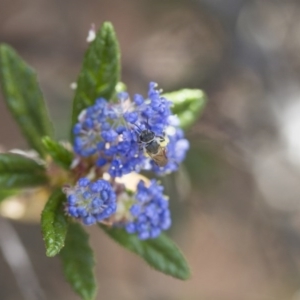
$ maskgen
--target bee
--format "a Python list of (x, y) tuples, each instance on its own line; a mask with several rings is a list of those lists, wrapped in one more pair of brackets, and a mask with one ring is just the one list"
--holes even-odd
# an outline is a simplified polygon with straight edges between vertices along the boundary
[(158, 166), (163, 167), (168, 163), (168, 159), (166, 153), (166, 146), (168, 142), (167, 138), (162, 136), (158, 136), (152, 131), (148, 129), (144, 130), (142, 130), (139, 134), (139, 141), (142, 145), (146, 153)]

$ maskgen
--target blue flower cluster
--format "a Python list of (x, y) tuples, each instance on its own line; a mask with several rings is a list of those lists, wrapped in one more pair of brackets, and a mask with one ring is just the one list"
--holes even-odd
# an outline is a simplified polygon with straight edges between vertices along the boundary
[(66, 212), (71, 216), (82, 220), (85, 225), (91, 225), (103, 220), (109, 217), (116, 212), (117, 205), (116, 200), (116, 195), (111, 186), (110, 183), (104, 180), (99, 180), (95, 182), (91, 182), (86, 178), (80, 178), (74, 188), (66, 188), (65, 192), (67, 196)]
[[(188, 142), (183, 136), (183, 132), (176, 126), (174, 126), (174, 117), (171, 113), (170, 107), (172, 103), (160, 95), (160, 91), (156, 89), (157, 84), (152, 82), (149, 85), (148, 95), (147, 99), (137, 93), (134, 97), (132, 102), (127, 93), (123, 92), (118, 95), (119, 102), (115, 103), (107, 102), (104, 98), (97, 99), (95, 104), (84, 111), (80, 114), (78, 122), (74, 127), (73, 131), (75, 136), (74, 145), (74, 149), (77, 154), (84, 157), (95, 155), (97, 159), (96, 163), (98, 167), (108, 166), (108, 173), (113, 177), (120, 177), (133, 171), (138, 172), (143, 169), (150, 169), (159, 174), (164, 174), (177, 170), (179, 163), (184, 159), (188, 146)], [(139, 135), (141, 131), (147, 129), (153, 131), (158, 137), (167, 134), (169, 141), (167, 149), (168, 164), (164, 167), (159, 167), (153, 162), (149, 163), (149, 158), (144, 155), (144, 152), (139, 143)], [(168, 128), (172, 131), (170, 135), (168, 133)]]
[(136, 202), (131, 206), (130, 211), (133, 219), (124, 224), (125, 228), (128, 233), (132, 234), (134, 233), (138, 235), (139, 239), (144, 240), (151, 238), (155, 238), (159, 236), (163, 230), (167, 230), (171, 225), (171, 220), (169, 206), (169, 202), (167, 198), (163, 195), (163, 187), (156, 182), (155, 180), (151, 180), (151, 183), (149, 187), (146, 187), (144, 181), (141, 180), (137, 187), (137, 192), (135, 196)]
[[(64, 189), (67, 196), (66, 212), (71, 216), (81, 220), (84, 224), (89, 225), (99, 222), (110, 222), (113, 226), (123, 226), (128, 233), (137, 235), (139, 239), (144, 240), (158, 237), (162, 231), (167, 230), (171, 225), (171, 220), (168, 200), (163, 194), (163, 187), (153, 180), (146, 186), (145, 182), (141, 180), (138, 184), (134, 200), (129, 197), (124, 196), (124, 186), (120, 187), (115, 179), (131, 172), (139, 172), (144, 169), (151, 170), (160, 175), (176, 171), (180, 163), (184, 160), (189, 144), (179, 126), (179, 119), (171, 113), (171, 102), (162, 96), (155, 83), (150, 82), (147, 98), (137, 94), (131, 100), (127, 92), (118, 93), (118, 102), (109, 102), (104, 98), (97, 99), (94, 105), (89, 107), (78, 116), (78, 123), (73, 127), (74, 139), (74, 149), (80, 161), (85, 162), (84, 158), (90, 157), (88, 165), (92, 162), (96, 168), (94, 174), (101, 174), (108, 172), (110, 176), (106, 177), (108, 181), (102, 179), (92, 183), (86, 178), (80, 178), (75, 187)], [(145, 145), (140, 142), (140, 133), (145, 130), (153, 132), (155, 136), (164, 136), (168, 142), (160, 147), (166, 147), (167, 164), (163, 167), (159, 166), (145, 154)]]

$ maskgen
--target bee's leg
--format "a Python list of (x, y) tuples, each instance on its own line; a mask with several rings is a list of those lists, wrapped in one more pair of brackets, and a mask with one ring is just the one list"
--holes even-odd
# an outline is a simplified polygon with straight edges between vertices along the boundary
[(157, 136), (158, 141), (160, 145), (160, 146), (165, 147), (167, 146), (165, 145), (167, 145), (169, 141), (168, 137), (164, 136)]
[(142, 152), (143, 152), (144, 156), (149, 157), (149, 155), (146, 150), (145, 143), (141, 142), (138, 143), (139, 147), (139, 151)]
[(144, 148), (143, 141), (142, 143), (139, 139), (138, 144), (140, 153), (142, 151), (144, 151), (145, 147)]
[(148, 158), (149, 157), (151, 157), (145, 149), (143, 149), (144, 155), (144, 156)]

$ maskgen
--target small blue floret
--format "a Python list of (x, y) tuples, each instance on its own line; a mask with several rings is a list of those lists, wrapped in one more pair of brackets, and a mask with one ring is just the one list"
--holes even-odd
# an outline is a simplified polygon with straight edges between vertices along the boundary
[(90, 180), (86, 178), (80, 178), (74, 188), (68, 188), (66, 192), (67, 196), (67, 203), (66, 212), (72, 217), (81, 219), (85, 225), (91, 225), (104, 219), (109, 217), (116, 212), (116, 195), (111, 185), (107, 181), (103, 180), (99, 180), (95, 182), (90, 182)]
[(144, 182), (140, 181), (137, 187), (137, 192), (135, 196), (136, 203), (131, 206), (130, 211), (131, 215), (133, 219), (124, 224), (125, 230), (131, 234), (136, 233), (139, 239), (144, 240), (151, 238), (157, 238), (163, 230), (167, 230), (171, 226), (171, 222), (169, 206), (168, 200), (166, 198), (163, 194), (163, 187), (158, 184), (155, 180), (152, 180), (150, 186), (146, 187)]

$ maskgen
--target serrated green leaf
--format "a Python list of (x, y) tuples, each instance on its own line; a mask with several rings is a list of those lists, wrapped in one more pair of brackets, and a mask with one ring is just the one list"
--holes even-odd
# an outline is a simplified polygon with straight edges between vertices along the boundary
[(172, 92), (163, 94), (162, 96), (169, 100), (173, 102), (172, 112), (177, 115), (180, 121), (180, 128), (186, 129), (190, 127), (196, 121), (203, 110), (207, 101), (206, 95), (202, 90), (196, 89), (184, 89)]
[(77, 81), (77, 86), (73, 103), (72, 124), (74, 125), (77, 121), (78, 116), (82, 110), (89, 106), (93, 105), (96, 99), (103, 96), (105, 99), (110, 100), (114, 92), (120, 76), (120, 55), (118, 43), (114, 29), (111, 23), (105, 22), (97, 33), (94, 41), (90, 45), (86, 52), (84, 59), (82, 68)]
[(93, 252), (88, 243), (88, 235), (82, 228), (79, 224), (74, 223), (69, 225), (69, 227), (65, 243), (65, 246), (60, 253), (62, 259), (64, 272), (65, 276), (67, 280), (71, 285), (75, 292), (79, 294), (83, 300), (91, 300), (95, 298), (96, 290), (96, 283), (93, 270), (95, 263), (93, 255)]
[(43, 237), (45, 243), (46, 251), (46, 256), (52, 257), (59, 253), (64, 246), (68, 225), (67, 219), (64, 212), (63, 205), (66, 197), (61, 190), (60, 188), (53, 192), (45, 206), (41, 216), (41, 222)]
[(27, 140), (30, 146), (40, 153), (42, 155), (45, 153), (41, 143), (41, 136), (53, 136), (53, 129), (47, 111), (43, 96), (38, 84), (35, 72), (24, 62), (10, 46), (3, 44), (0, 47), (0, 82), (8, 108), (17, 122), (23, 134)]
[(47, 183), (47, 177), (45, 173), (45, 168), (33, 160), (24, 156), (18, 154), (8, 153), (0, 154), (0, 188), (6, 189), (26, 187), (33, 186), (41, 185)]
[(73, 159), (73, 153), (64, 147), (63, 145), (56, 141), (51, 139), (50, 137), (44, 137), (42, 140), (44, 146), (47, 152), (52, 158), (56, 163), (65, 169), (69, 169)]
[(157, 270), (166, 274), (182, 280), (187, 280), (190, 276), (190, 272), (189, 267), (184, 257), (176, 245), (166, 235), (162, 234), (157, 238), (144, 241), (139, 240), (137, 236), (132, 234), (128, 234), (125, 230), (118, 228), (109, 228), (102, 226), (100, 226), (109, 236), (124, 247), (140, 256), (152, 267)]

